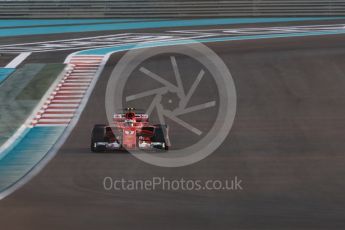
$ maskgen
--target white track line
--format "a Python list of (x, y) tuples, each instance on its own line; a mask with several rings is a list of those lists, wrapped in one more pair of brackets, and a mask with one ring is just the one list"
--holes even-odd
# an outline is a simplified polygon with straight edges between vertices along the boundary
[(9, 63), (7, 64), (5, 68), (15, 68), (23, 62), (27, 57), (31, 55), (31, 52), (24, 52), (20, 54)]

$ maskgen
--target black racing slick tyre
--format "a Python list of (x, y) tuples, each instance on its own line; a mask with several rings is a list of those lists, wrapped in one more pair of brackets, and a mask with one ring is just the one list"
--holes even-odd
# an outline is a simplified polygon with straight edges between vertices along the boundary
[(102, 125), (98, 124), (99, 125), (95, 125), (92, 131), (91, 138), (90, 148), (92, 152), (100, 152), (105, 151), (104, 147), (100, 146), (95, 146), (95, 143), (100, 142), (104, 142), (105, 138), (105, 131), (106, 125)]
[(157, 124), (159, 125), (155, 125), (154, 124), (155, 128), (154, 136), (150, 139), (154, 142), (159, 142), (164, 143), (165, 146), (163, 150), (167, 151), (168, 150), (169, 150), (170, 143), (168, 130), (168, 126), (167, 125)]

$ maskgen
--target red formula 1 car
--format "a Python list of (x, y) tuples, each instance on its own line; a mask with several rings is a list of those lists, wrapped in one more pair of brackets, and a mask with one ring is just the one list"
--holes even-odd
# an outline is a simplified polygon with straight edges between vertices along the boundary
[(92, 131), (91, 142), (91, 151), (96, 152), (100, 152), (110, 150), (169, 150), (170, 144), (167, 125), (158, 124), (156, 125), (150, 125), (148, 115), (143, 113), (138, 113), (132, 108), (128, 108), (122, 113), (113, 115), (113, 124), (109, 125), (95, 125)]

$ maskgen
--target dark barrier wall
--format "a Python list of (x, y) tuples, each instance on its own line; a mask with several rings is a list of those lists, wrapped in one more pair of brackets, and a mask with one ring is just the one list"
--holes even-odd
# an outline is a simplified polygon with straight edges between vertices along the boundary
[(173, 18), (204, 17), (258, 17), (281, 16), (336, 16), (345, 15), (345, 0), (216, 0), (214, 1), (206, 0), (125, 0), (60, 0), (0, 0), (0, 18), (59, 18), (63, 17), (78, 18), (108, 18), (143, 17), (147, 18), (164, 17)]

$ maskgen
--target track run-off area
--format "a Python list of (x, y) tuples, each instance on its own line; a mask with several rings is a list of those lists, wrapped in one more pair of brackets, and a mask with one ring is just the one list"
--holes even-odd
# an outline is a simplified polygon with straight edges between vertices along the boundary
[[(185, 22), (183, 29), (178, 23), (151, 22), (149, 33), (133, 23), (127, 32), (122, 26), (116, 31), (106, 27), (101, 33), (94, 30), (88, 31), (52, 30), (57, 37), (47, 34), (15, 32), (0, 40), (0, 53), (33, 53), (28, 59), (43, 61), (49, 55), (67, 66), (51, 88), (48, 97), (43, 100), (32, 118), (13, 149), (9, 150), (0, 161), (2, 198), (0, 208), (3, 223), (11, 229), (42, 228), (59, 229), (64, 228), (93, 229), (98, 227), (116, 226), (120, 229), (158, 228), (164, 225), (166, 229), (311, 229), (343, 229), (345, 196), (339, 192), (344, 190), (343, 178), (345, 109), (344, 80), (344, 21), (338, 18), (334, 20), (282, 20), (251, 21), (219, 23)], [(129, 154), (94, 154), (89, 151), (90, 134), (93, 124), (107, 122), (104, 100), (107, 82), (115, 65), (128, 50), (155, 47), (175, 46), (203, 42), (222, 59), (231, 72), (237, 90), (237, 111), (232, 130), (221, 146), (209, 157), (195, 164), (180, 168), (161, 168), (144, 163)], [(104, 177), (146, 179), (154, 177), (198, 179), (202, 180), (238, 177), (244, 182), (242, 191), (106, 191), (103, 186)], [(153, 73), (169, 74), (161, 66), (171, 64), (163, 59), (151, 65)], [(190, 71), (197, 70), (197, 66), (189, 65)]]

